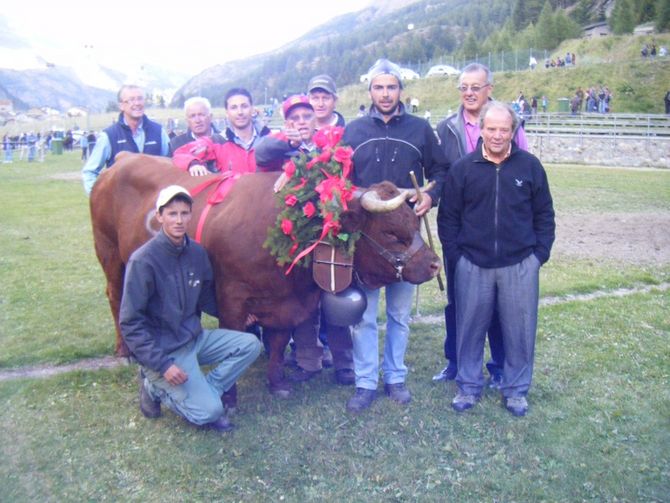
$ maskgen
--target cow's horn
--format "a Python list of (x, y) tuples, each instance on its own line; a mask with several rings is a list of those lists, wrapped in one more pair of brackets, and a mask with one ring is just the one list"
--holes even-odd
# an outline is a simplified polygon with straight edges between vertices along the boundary
[(410, 194), (402, 190), (400, 194), (389, 200), (382, 200), (376, 191), (367, 191), (360, 197), (361, 204), (364, 209), (372, 213), (376, 213), (389, 212), (399, 208)]

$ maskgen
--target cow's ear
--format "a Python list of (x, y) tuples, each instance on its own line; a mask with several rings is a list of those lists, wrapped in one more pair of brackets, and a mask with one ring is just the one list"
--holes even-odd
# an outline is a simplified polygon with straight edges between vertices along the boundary
[(364, 216), (362, 212), (356, 211), (348, 210), (340, 213), (340, 221), (343, 230), (349, 233), (356, 232), (362, 230), (364, 222)]

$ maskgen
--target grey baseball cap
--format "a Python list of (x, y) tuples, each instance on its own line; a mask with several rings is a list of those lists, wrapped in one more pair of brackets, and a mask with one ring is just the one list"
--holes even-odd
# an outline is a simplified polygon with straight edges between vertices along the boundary
[(324, 74), (313, 77), (309, 82), (308, 87), (308, 92), (311, 92), (317, 89), (321, 89), (333, 95), (337, 95), (337, 89), (334, 81), (329, 75)]

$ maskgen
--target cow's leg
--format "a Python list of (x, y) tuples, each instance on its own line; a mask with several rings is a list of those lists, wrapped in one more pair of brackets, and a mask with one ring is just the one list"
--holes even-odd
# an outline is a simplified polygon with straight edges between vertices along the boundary
[(270, 348), (270, 355), (267, 372), (269, 389), (272, 394), (280, 398), (287, 398), (291, 392), (291, 387), (288, 381), (284, 377), (284, 352), (290, 338), (290, 331), (286, 330), (264, 329), (264, 335), (268, 340)]
[(130, 353), (122, 337), (119, 322), (120, 307), (123, 288), (123, 283), (125, 270), (125, 266), (120, 257), (118, 247), (115, 243), (110, 242), (107, 238), (100, 236), (96, 236), (95, 243), (97, 255), (101, 264), (107, 280), (106, 292), (110, 306), (115, 325), (116, 334), (115, 355), (122, 357), (127, 357)]

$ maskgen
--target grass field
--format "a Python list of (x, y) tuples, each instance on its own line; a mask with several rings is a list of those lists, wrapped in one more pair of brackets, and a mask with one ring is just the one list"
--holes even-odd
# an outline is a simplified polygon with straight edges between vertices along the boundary
[[(412, 405), (401, 409), (381, 397), (369, 412), (353, 418), (343, 408), (352, 390), (333, 385), (330, 371), (297, 388), (286, 402), (272, 398), (265, 387), (266, 358), (262, 355), (240, 382), (240, 409), (235, 419), (239, 429), (229, 436), (194, 429), (169, 412), (155, 422), (143, 418), (138, 409), (134, 367), (86, 372), (78, 371), (46, 379), (22, 379), (0, 382), (0, 501), (353, 501), (357, 502), (472, 501), (670, 501), (670, 290), (662, 289), (634, 295), (565, 302), (541, 308), (530, 415), (517, 420), (505, 411), (496, 393), (489, 392), (474, 410), (459, 416), (449, 406), (455, 385), (433, 384), (429, 378), (442, 366), (443, 325), (416, 321), (407, 356)], [(76, 155), (48, 156), (45, 163), (0, 165), (4, 204), (0, 217), (0, 370), (26, 365), (63, 363), (112, 353), (114, 334), (101, 271), (93, 252), (86, 196), (75, 175), (80, 165)], [(558, 214), (600, 212), (651, 214), (670, 211), (670, 172), (604, 169), (552, 165), (548, 170)], [(542, 269), (542, 297), (667, 284), (670, 265), (557, 256)], [(434, 282), (420, 288), (421, 315), (439, 315), (445, 302)]]

